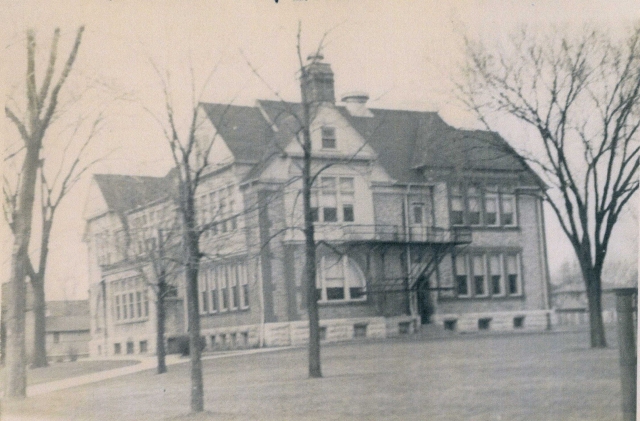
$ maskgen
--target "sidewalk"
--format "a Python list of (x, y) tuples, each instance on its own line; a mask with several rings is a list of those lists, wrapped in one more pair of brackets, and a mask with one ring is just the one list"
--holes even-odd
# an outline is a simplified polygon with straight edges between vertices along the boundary
[[(127, 360), (135, 359), (140, 363), (124, 367), (69, 378), (30, 386), (27, 387), (27, 397), (30, 397), (65, 389), (102, 381), (143, 371), (157, 368), (157, 358), (154, 356), (126, 355)], [(290, 347), (276, 347), (274, 348), (261, 348), (203, 355), (202, 360), (218, 359), (246, 355), (278, 351), (292, 348)], [(189, 358), (173, 354), (166, 357), (166, 365), (170, 366), (189, 362)], [(113, 358), (92, 358), (92, 360), (113, 360)]]

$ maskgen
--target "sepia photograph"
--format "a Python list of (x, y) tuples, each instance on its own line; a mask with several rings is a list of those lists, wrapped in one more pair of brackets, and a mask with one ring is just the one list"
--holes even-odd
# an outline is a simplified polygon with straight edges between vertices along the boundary
[(493, 0), (396, 2), (387, 0), (50, 0), (0, 0), (0, 83), (5, 103), (1, 129), (3, 189), (0, 231), (0, 420), (14, 421), (259, 421), (367, 420), (494, 421), (634, 421), (637, 416), (637, 324), (640, 145), (640, 5), (634, 0)]

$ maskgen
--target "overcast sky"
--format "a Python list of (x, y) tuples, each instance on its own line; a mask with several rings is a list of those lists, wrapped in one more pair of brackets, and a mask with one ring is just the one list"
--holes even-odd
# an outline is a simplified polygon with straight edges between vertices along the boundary
[[(78, 25), (87, 25), (78, 61), (69, 83), (73, 90), (85, 85), (104, 86), (100, 98), (126, 95), (131, 101), (108, 101), (104, 130), (96, 140), (93, 156), (111, 151), (110, 157), (96, 166), (94, 172), (164, 175), (170, 166), (169, 152), (156, 123), (142, 110), (141, 103), (155, 111), (161, 105), (160, 84), (149, 62), (171, 72), (172, 93), (186, 100), (189, 96), (188, 62), (192, 65), (198, 90), (211, 73), (211, 79), (201, 96), (204, 101), (250, 105), (257, 99), (275, 99), (274, 90), (287, 100), (298, 100), (296, 36), (299, 21), (302, 27), (302, 54), (314, 51), (325, 32), (329, 31), (323, 53), (335, 72), (336, 95), (356, 90), (369, 92), (371, 107), (438, 111), (447, 122), (457, 127), (478, 127), (474, 119), (454, 102), (450, 79), (461, 56), (463, 35), (495, 42), (503, 41), (515, 28), (525, 25), (544, 31), (554, 26), (579, 29), (586, 21), (616, 31), (640, 17), (640, 6), (637, 1), (424, 1), (420, 2), (287, 0), (225, 1), (83, 1), (55, 2), (2, 1), (3, 70), (4, 90), (16, 96), (24, 67), (24, 28), (35, 27), (41, 51), (46, 52), (54, 26), (62, 29), (61, 51), (67, 52)], [(81, 240), (84, 223), (82, 215), (89, 180), (87, 176), (64, 201), (55, 222), (47, 281), (47, 299), (85, 298), (87, 287), (86, 249)], [(626, 217), (624, 229), (619, 230), (611, 252), (616, 258), (633, 259), (637, 254), (637, 210)], [(547, 216), (549, 254), (552, 273), (571, 255), (550, 212)], [(65, 137), (62, 127), (47, 139), (46, 150), (55, 155)], [(495, 128), (511, 141), (521, 133), (519, 128), (507, 125)], [(3, 264), (9, 263), (9, 237), (3, 224)], [(259, 70), (262, 81), (253, 74), (245, 60)], [(7, 129), (5, 139), (15, 139), (15, 133)]]

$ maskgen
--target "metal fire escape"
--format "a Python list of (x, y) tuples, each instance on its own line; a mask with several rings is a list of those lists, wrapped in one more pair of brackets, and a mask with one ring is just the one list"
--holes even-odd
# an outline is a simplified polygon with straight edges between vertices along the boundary
[[(398, 293), (405, 293), (426, 287), (420, 285), (420, 280), (429, 278), (436, 270), (441, 261), (457, 247), (468, 245), (472, 241), (471, 229), (467, 227), (446, 228), (423, 226), (415, 226), (408, 229), (401, 225), (349, 225), (343, 227), (343, 244), (349, 248), (363, 250), (369, 255), (374, 252), (381, 254), (392, 248), (405, 247), (404, 253), (409, 253), (410, 265), (405, 265), (405, 275), (389, 277), (384, 273), (376, 279), (368, 279), (367, 286), (367, 294)], [(443, 289), (438, 287), (429, 287), (428, 290)], [(386, 267), (382, 266), (383, 272)]]

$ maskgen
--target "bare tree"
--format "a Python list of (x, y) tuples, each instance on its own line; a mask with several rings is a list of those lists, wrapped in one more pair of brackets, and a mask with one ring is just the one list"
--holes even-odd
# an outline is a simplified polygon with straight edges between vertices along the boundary
[[(311, 378), (322, 378), (320, 346), (320, 333), (318, 303), (318, 295), (316, 287), (316, 252), (317, 246), (315, 238), (313, 211), (311, 205), (311, 197), (313, 184), (319, 173), (313, 175), (312, 166), (311, 126), (321, 103), (307, 96), (305, 85), (311, 76), (303, 59), (301, 43), (301, 26), (299, 22), (296, 49), (300, 76), (302, 114), (295, 111), (260, 75), (255, 67), (246, 59), (248, 65), (256, 76), (277, 96), (284, 108), (287, 115), (295, 119), (298, 126), (295, 134), (295, 138), (303, 152), (302, 166), (300, 167), (302, 184), (301, 192), (302, 200), (304, 244), (305, 265), (303, 283), (307, 289), (307, 308), (309, 324), (308, 371)], [(320, 41), (316, 53), (310, 56), (310, 65), (317, 63), (322, 59), (321, 52), (324, 44)], [(289, 184), (296, 180), (289, 180)], [(296, 227), (285, 227), (289, 229)]]
[[(137, 266), (138, 273), (144, 279), (147, 286), (154, 292), (156, 308), (156, 340), (157, 374), (167, 373), (165, 341), (166, 321), (166, 299), (177, 294), (177, 280), (181, 272), (181, 265), (179, 259), (180, 237), (180, 229), (176, 226), (174, 217), (168, 217), (165, 221), (171, 221), (170, 225), (160, 226), (153, 233), (154, 228), (145, 228), (137, 231), (128, 230), (127, 234), (129, 238), (139, 237), (138, 239), (130, 242), (142, 249), (136, 250), (138, 255), (137, 259), (143, 263)], [(123, 254), (128, 257), (131, 253), (124, 250)], [(144, 270), (148, 265), (150, 273)]]
[(56, 82), (52, 85), (58, 53), (59, 29), (54, 32), (48, 63), (40, 88), (36, 81), (36, 42), (34, 30), (27, 30), (27, 63), (25, 76), (26, 84), (26, 109), (23, 114), (15, 105), (5, 105), (5, 114), (17, 129), (23, 144), (24, 157), (22, 161), (19, 184), (16, 193), (11, 222), (14, 239), (12, 252), (7, 321), (7, 371), (5, 379), (5, 394), (12, 398), (24, 398), (26, 394), (25, 339), (25, 278), (28, 274), (28, 253), (31, 236), (32, 220), (38, 169), (41, 159), (40, 152), (45, 134), (51, 123), (57, 108), (59, 94), (74, 65), (82, 38), (84, 27), (80, 27), (77, 32), (74, 44)]
[(506, 46), (492, 50), (481, 43), (466, 40), (466, 60), (462, 67), (462, 79), (457, 85), (460, 98), (489, 128), (491, 117), (501, 115), (515, 118), (533, 131), (535, 140), (518, 154), (536, 171), (544, 184), (553, 187), (544, 191), (545, 199), (553, 210), (578, 259), (587, 292), (590, 314), (590, 347), (598, 348), (606, 346), (601, 303), (601, 276), (612, 234), (621, 212), (638, 189), (640, 107), (640, 28), (635, 28), (621, 41), (597, 30), (585, 29), (579, 36), (573, 37), (556, 31), (545, 37), (537, 36), (525, 29), (510, 37)]
[[(190, 67), (191, 81), (191, 104), (186, 112), (187, 126), (182, 132), (173, 99), (169, 72), (163, 72), (152, 62), (153, 67), (162, 84), (162, 92), (164, 99), (164, 115), (161, 119), (147, 109), (160, 126), (170, 149), (175, 171), (175, 179), (177, 190), (177, 210), (181, 218), (182, 264), (185, 278), (190, 360), (191, 393), (190, 406), (192, 412), (202, 412), (204, 408), (204, 391), (203, 387), (198, 289), (198, 276), (201, 259), (203, 255), (200, 246), (200, 237), (204, 229), (198, 226), (196, 203), (197, 191), (205, 172), (209, 167), (209, 158), (216, 136), (210, 139), (200, 139), (197, 134), (201, 120), (200, 98), (196, 93), (194, 71)], [(214, 68), (207, 78), (199, 94), (201, 94), (214, 72)]]
[[(39, 164), (40, 208), (39, 220), (40, 224), (39, 229), (40, 239), (37, 268), (33, 266), (30, 255), (27, 259), (27, 272), (29, 277), (34, 299), (33, 307), (34, 315), (34, 347), (31, 364), (32, 367), (42, 367), (47, 366), (46, 344), (46, 329), (45, 274), (49, 251), (49, 245), (55, 214), (62, 200), (83, 175), (99, 158), (88, 162), (84, 159), (87, 148), (97, 132), (102, 118), (98, 117), (93, 123), (88, 134), (77, 150), (72, 151), (77, 133), (85, 118), (78, 122), (63, 151), (63, 159), (58, 162), (50, 158), (41, 159)], [(5, 175), (3, 189), (5, 201), (5, 215), (10, 227), (14, 228), (13, 219), (17, 197), (17, 193)], [(67, 155), (71, 155), (71, 163), (67, 162)], [(54, 172), (53, 177), (47, 175)]]
[[(325, 40), (331, 31), (325, 32), (314, 53), (309, 56), (307, 62), (303, 58), (301, 40), (302, 29), (300, 22), (298, 26), (296, 49), (301, 93), (301, 110), (297, 111), (292, 105), (284, 100), (260, 75), (256, 68), (245, 58), (252, 71), (278, 98), (283, 108), (283, 113), (295, 120), (297, 126), (294, 135), (295, 140), (303, 151), (302, 163), (299, 167), (301, 174), (300, 178), (295, 177), (287, 181), (287, 186), (301, 179), (302, 185), (300, 193), (302, 198), (302, 227), (285, 227), (285, 230), (300, 229), (304, 232), (304, 246), (305, 264), (303, 282), (307, 289), (307, 310), (309, 322), (308, 373), (311, 378), (322, 378), (321, 361), (320, 332), (318, 302), (319, 298), (316, 286), (317, 270), (317, 242), (315, 238), (314, 223), (314, 210), (311, 204), (311, 197), (315, 182), (324, 171), (337, 164), (330, 162), (318, 168), (313, 168), (311, 133), (312, 124), (316, 118), (321, 107), (326, 104), (326, 99), (309, 87), (312, 83), (313, 69), (317, 66), (322, 66), (321, 62), (323, 58), (322, 51), (325, 45)], [(348, 163), (359, 154), (361, 147), (351, 157), (339, 163)], [(276, 237), (272, 236), (269, 241)]]

